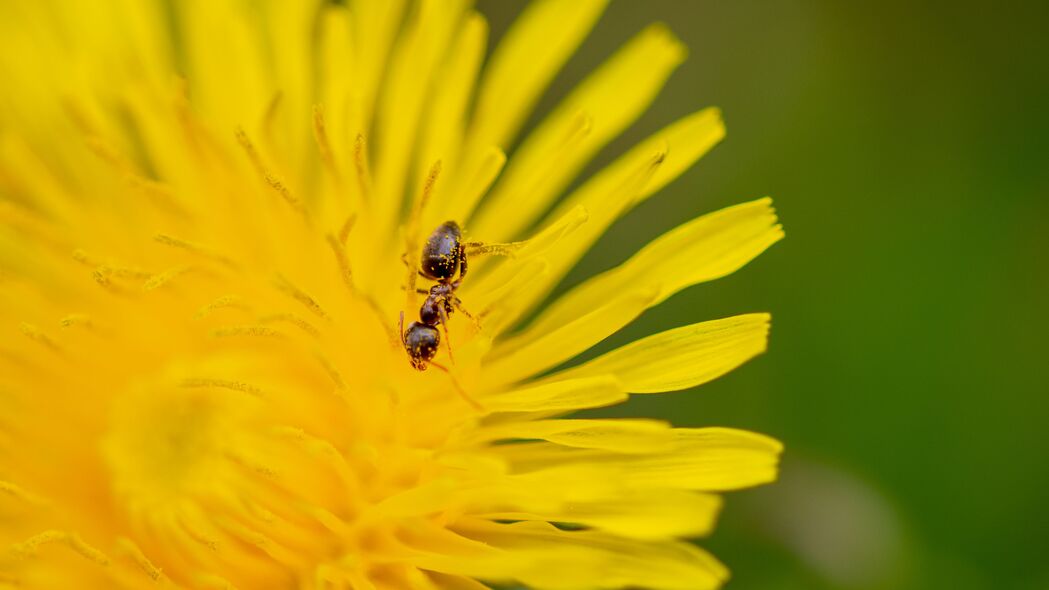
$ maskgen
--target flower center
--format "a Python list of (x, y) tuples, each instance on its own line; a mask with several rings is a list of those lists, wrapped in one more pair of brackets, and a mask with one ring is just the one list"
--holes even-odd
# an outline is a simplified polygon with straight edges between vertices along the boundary
[(349, 483), (353, 473), (341, 475), (322, 449), (325, 444), (276, 419), (269, 393), (246, 383), (218, 379), (165, 377), (128, 388), (115, 401), (103, 452), (110, 470), (114, 496), (145, 552), (175, 579), (191, 579), (196, 571), (228, 571), (240, 577), (226, 581), (240, 587), (256, 587), (287, 578), (345, 552), (346, 530), (354, 515)]

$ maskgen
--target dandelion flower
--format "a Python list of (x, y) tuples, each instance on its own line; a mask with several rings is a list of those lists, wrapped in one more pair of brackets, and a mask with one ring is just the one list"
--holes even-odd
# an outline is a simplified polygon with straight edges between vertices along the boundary
[[(484, 588), (486, 584), (515, 583), (537, 588), (716, 588), (727, 578), (726, 568), (688, 540), (711, 531), (722, 492), (774, 480), (780, 445), (765, 436), (724, 428), (673, 428), (661, 421), (563, 418), (572, 411), (621, 403), (630, 395), (686, 389), (718, 377), (765, 350), (769, 316), (753, 314), (697, 323), (651, 336), (582, 363), (573, 359), (680, 289), (733, 272), (783, 236), (767, 198), (711, 213), (670, 231), (621, 264), (544, 303), (558, 282), (613, 221), (675, 178), (720, 140), (724, 130), (717, 110), (700, 110), (662, 129), (589, 178), (577, 180), (584, 165), (644, 112), (685, 52), (664, 26), (646, 27), (573, 90), (531, 133), (518, 138), (529, 111), (603, 11), (604, 0), (534, 1), (485, 62), (487, 23), (465, 0), (245, 2), (233, 0), (49, 2), (10, 0), (0, 8), (0, 212), (0, 586), (26, 588)], [(398, 334), (398, 313), (415, 320), (428, 282), (416, 276), (422, 243), (445, 220), (455, 220), (476, 246), (458, 295), (474, 320), (455, 312), (434, 361), (449, 371), (413, 369)]]

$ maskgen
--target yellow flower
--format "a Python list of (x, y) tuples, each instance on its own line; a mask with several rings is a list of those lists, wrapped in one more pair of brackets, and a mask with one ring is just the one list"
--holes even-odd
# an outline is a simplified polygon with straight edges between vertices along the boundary
[[(483, 588), (482, 583), (518, 583), (537, 588), (715, 588), (728, 577), (724, 566), (685, 539), (711, 531), (722, 492), (773, 480), (781, 445), (761, 435), (723, 428), (679, 429), (655, 420), (561, 419), (574, 410), (617, 404), (634, 395), (686, 389), (718, 377), (766, 349), (768, 315), (754, 314), (698, 323), (651, 336), (581, 364), (572, 359), (677, 291), (733, 272), (783, 236), (767, 198), (706, 215), (665, 234), (621, 265), (542, 305), (557, 283), (612, 222), (686, 170), (724, 135), (718, 111), (702, 109), (661, 130), (570, 191), (583, 166), (643, 112), (686, 52), (664, 26), (648, 26), (583, 82), (506, 157), (533, 105), (603, 11), (604, 0), (536, 0), (483, 66), (487, 23), (462, 0), (303, 2), (222, 0), (55, 2), (8, 0), (0, 6), (0, 217), (0, 586), (24, 588)], [(413, 370), (398, 333), (398, 313), (418, 320), (420, 250), (430, 232), (444, 220), (458, 220), (469, 240), (501, 245), (470, 248), (469, 271), (457, 293), (475, 321), (455, 311), (435, 361), (450, 372)]]

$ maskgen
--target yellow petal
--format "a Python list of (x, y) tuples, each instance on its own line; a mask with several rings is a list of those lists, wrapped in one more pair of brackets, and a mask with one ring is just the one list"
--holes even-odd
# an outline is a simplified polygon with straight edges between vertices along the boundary
[[(473, 232), (487, 240), (500, 241), (515, 238), (541, 215), (595, 153), (634, 121), (649, 105), (669, 75), (684, 58), (685, 50), (664, 25), (652, 25), (645, 29), (585, 81), (530, 135), (513, 155), (506, 172), (471, 222)], [(558, 149), (577, 122), (581, 112), (592, 121), (592, 129), (571, 149)], [(554, 158), (557, 166), (545, 165)], [(514, 215), (505, 215), (506, 210), (514, 210)]]
[(626, 397), (621, 384), (612, 377), (603, 376), (590, 379), (566, 380), (553, 383), (493, 394), (480, 400), (487, 410), (494, 412), (532, 412), (559, 411), (606, 406), (623, 401)]
[[(487, 192), (502, 170), (506, 162), (506, 155), (500, 148), (492, 146), (463, 154), (463, 159), (472, 161), (471, 176), (467, 177), (462, 175), (451, 180), (452, 189), (445, 191), (446, 197), (440, 201), (443, 205), (444, 218), (459, 220), (465, 219), (474, 206)], [(460, 161), (460, 171), (463, 165)]]
[(612, 482), (624, 489), (678, 489), (704, 491), (722, 491), (758, 485), (774, 479), (782, 446), (778, 441), (762, 435), (740, 430), (724, 428), (672, 429), (673, 441), (669, 451), (630, 455), (602, 450), (573, 448), (542, 442), (498, 446), (500, 454), (510, 467), (512, 473), (542, 481), (555, 481), (585, 489), (604, 489)]
[(571, 447), (610, 450), (629, 454), (657, 452), (670, 448), (674, 437), (668, 424), (660, 421), (639, 419), (633, 420), (618, 419), (596, 420), (534, 420), (495, 425), (480, 430), (477, 434), (477, 441), (489, 441), (507, 439), (540, 439)]
[(541, 335), (530, 335), (529, 339), (514, 338), (507, 344), (496, 349), (485, 363), (485, 377), (487, 385), (514, 382), (542, 372), (576, 356), (632, 321), (651, 305), (658, 295), (656, 291), (643, 289), (624, 294)]
[(374, 105), (380, 88), (380, 84), (387, 68), (387, 61), (395, 35), (401, 23), (406, 0), (388, 0), (381, 2), (370, 0), (348, 0), (349, 9), (352, 16), (355, 63), (360, 67), (355, 69), (352, 84), (356, 99), (360, 106), (359, 117), (359, 128), (350, 130), (353, 132), (368, 133), (365, 122), (372, 122)]
[(514, 23), (494, 52), (479, 87), (478, 104), (471, 127), (471, 134), (477, 149), (491, 146), (508, 147), (517, 131), (524, 121), (538, 97), (590, 30), (607, 5), (608, 0), (540, 0), (531, 3)]
[[(655, 133), (598, 173), (570, 195), (548, 216), (548, 220), (557, 220), (576, 207), (583, 207), (591, 213), (587, 223), (569, 239), (561, 241), (553, 251), (548, 272), (530, 285), (530, 289), (519, 294), (522, 313), (538, 305), (562, 278), (613, 222), (633, 206), (678, 176), (724, 137), (724, 127), (717, 109), (709, 108), (690, 115)], [(661, 163), (651, 176), (633, 192), (620, 190), (657, 151), (665, 155)], [(512, 265), (515, 261), (504, 261), (501, 266)]]
[[(331, 152), (328, 156), (336, 173), (346, 175), (345, 165), (349, 164), (353, 147), (352, 141), (360, 131), (360, 102), (353, 87), (357, 79), (357, 71), (362, 68), (354, 54), (354, 46), (352, 14), (343, 6), (329, 5), (324, 7), (319, 19), (318, 48), (318, 99), (324, 121), (325, 139)], [(354, 193), (353, 205), (360, 208), (362, 195), (357, 194), (355, 183), (349, 185)]]
[(205, 115), (216, 121), (236, 121), (249, 126), (261, 120), (269, 103), (276, 94), (274, 82), (261, 58), (264, 40), (260, 30), (251, 23), (246, 14), (230, 3), (193, 0), (173, 4), (187, 37), (184, 44), (187, 73), (192, 89), (195, 103)]
[[(628, 538), (656, 540), (669, 538), (707, 535), (713, 528), (722, 503), (717, 495), (677, 490), (617, 490), (604, 499), (591, 501), (571, 499), (572, 494), (566, 488), (575, 482), (548, 482), (547, 487), (532, 487), (516, 482), (514, 499), (509, 500), (500, 496), (498, 492), (489, 491), (483, 499), (494, 504), (494, 508), (471, 506), (465, 510), (472, 515), (497, 520), (528, 520), (578, 524)], [(570, 498), (559, 505), (547, 506), (564, 494)], [(539, 506), (533, 505), (531, 500), (541, 499)], [(549, 483), (559, 487), (550, 488)]]
[[(554, 266), (559, 269), (563, 267), (562, 252), (573, 248), (579, 243), (593, 239), (594, 229), (606, 227), (601, 223), (607, 217), (607, 207), (591, 210), (581, 205), (577, 205), (560, 216), (528, 242), (536, 256), (545, 251), (551, 252), (545, 267)], [(666, 145), (631, 163), (633, 167), (617, 178), (616, 183), (606, 186), (607, 192), (603, 195), (613, 203), (625, 203), (633, 199), (660, 169), (666, 158)], [(540, 299), (552, 282), (548, 272), (533, 277), (520, 289), (512, 293), (503, 301), (498, 326), (487, 328), (493, 334), (510, 325)], [(597, 342), (620, 327), (615, 325), (609, 330), (601, 330), (596, 325), (591, 343)], [(526, 250), (521, 258), (499, 266), (509, 267), (510, 272), (516, 271), (513, 267), (530, 260)], [(506, 342), (500, 354), (506, 354), (524, 342), (519, 340), (516, 344)], [(477, 289), (483, 292), (494, 286), (483, 280)], [(657, 295), (643, 290), (634, 293), (634, 298)], [(498, 268), (487, 277), (502, 277), (503, 268)], [(613, 305), (606, 312), (621, 308), (621, 305)], [(594, 217), (601, 220), (594, 224)]]
[(492, 271), (471, 279), (463, 287), (463, 293), (468, 300), (477, 303), (485, 318), (484, 326), (487, 333), (497, 334), (520, 313), (519, 306), (515, 307), (515, 303), (527, 303), (527, 298), (522, 301), (521, 294), (531, 288), (537, 278), (545, 273), (545, 269), (549, 264), (545, 256), (546, 252), (557, 245), (560, 241), (588, 220), (589, 212), (581, 205), (570, 210), (525, 242), (516, 252), (511, 264), (500, 264)]
[(628, 459), (622, 463), (624, 474), (634, 485), (678, 487), (688, 489), (710, 491), (724, 491), (749, 487), (775, 480), (782, 444), (764, 435), (728, 428), (701, 428), (697, 429), (674, 429), (678, 439), (674, 451), (635, 459)]
[(645, 247), (624, 264), (589, 280), (555, 301), (519, 338), (527, 340), (561, 326), (596, 306), (604, 304), (628, 290), (651, 289), (659, 293), (651, 305), (656, 305), (683, 288), (731, 274), (783, 237), (783, 232), (777, 221), (769, 199), (765, 198), (725, 209), (696, 219), (665, 234)]
[[(461, 156), (459, 150), (464, 134), (466, 109), (472, 96), (476, 78), (485, 50), (488, 32), (486, 20), (478, 13), (469, 13), (452, 43), (446, 60), (434, 80), (433, 93), (428, 99), (425, 113), (421, 121), (420, 152), (416, 162), (416, 177), (423, 177), (434, 162), (441, 160), (450, 170), (457, 164)], [(427, 228), (433, 227), (447, 219), (457, 219), (456, 215), (447, 215), (452, 203), (460, 198), (461, 194), (444, 190), (450, 185), (446, 182), (437, 184), (436, 196), (431, 200), (423, 226)], [(482, 173), (491, 168), (491, 158), (483, 158)]]
[(641, 339), (595, 359), (547, 378), (545, 382), (604, 375), (617, 377), (631, 393), (653, 393), (690, 388), (717, 378), (766, 350), (770, 316), (762, 313), (742, 315), (684, 326)]
[(423, 176), (413, 177), (408, 171), (418, 137), (418, 129), (424, 105), (430, 97), (428, 91), (464, 9), (466, 0), (421, 0), (394, 49), (383, 87), (378, 110), (376, 135), (383, 140), (378, 144), (375, 160), (375, 222), (380, 232), (390, 232), (401, 213), (405, 186), (413, 187), (410, 181), (423, 178), (434, 162), (422, 163)]
[(640, 541), (618, 537), (601, 531), (564, 531), (545, 523), (524, 522), (511, 524), (502, 524), (472, 520), (455, 525), (462, 534), (506, 551), (500, 554), (481, 556), (458, 566), (469, 568), (479, 577), (501, 582), (516, 581), (528, 586), (557, 590), (563, 589), (637, 587), (672, 590), (700, 590), (717, 588), (728, 576), (726, 569), (706, 552), (688, 543), (667, 541), (662, 542)]

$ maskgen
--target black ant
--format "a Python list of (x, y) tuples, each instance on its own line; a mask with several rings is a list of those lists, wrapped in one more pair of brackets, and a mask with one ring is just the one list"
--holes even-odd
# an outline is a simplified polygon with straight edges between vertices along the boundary
[(466, 246), (462, 240), (462, 233), (456, 221), (447, 221), (434, 230), (423, 247), (418, 275), (437, 282), (430, 290), (417, 289), (418, 293), (427, 295), (419, 311), (420, 321), (411, 323), (405, 332), (403, 324), (403, 312), (401, 322), (402, 340), (413, 367), (419, 370), (425, 370), (435, 356), (440, 343), (440, 336), (435, 328), (441, 324), (448, 339), (447, 321), (453, 311), (458, 310), (468, 317), (474, 319), (462, 306), (456, 293), (468, 269)]
[[(424, 371), (431, 365), (448, 373), (447, 368), (433, 361), (440, 344), (440, 335), (436, 326), (441, 325), (448, 341), (448, 318), (455, 309), (472, 319), (476, 319), (462, 308), (461, 302), (456, 293), (467, 271), (467, 244), (463, 243), (461, 229), (455, 221), (447, 221), (436, 228), (427, 240), (422, 252), (418, 274), (437, 283), (428, 290), (418, 289), (418, 293), (427, 295), (419, 311), (420, 321), (411, 323), (405, 331), (404, 324), (404, 312), (400, 317), (400, 329), (402, 342), (409, 357), (410, 364), (417, 370)], [(460, 390), (460, 394), (472, 404), (477, 404)], [(449, 344), (449, 357), (454, 361)]]
[(402, 343), (409, 357), (410, 365), (420, 371), (425, 371), (431, 365), (449, 374), (460, 396), (477, 409), (481, 409), (477, 402), (468, 396), (446, 367), (433, 361), (439, 348), (441, 338), (437, 326), (443, 329), (450, 359), (454, 362), (448, 334), (448, 318), (456, 309), (477, 324), (477, 319), (466, 311), (456, 293), (466, 275), (468, 267), (467, 252), (475, 255), (490, 254), (512, 255), (523, 243), (487, 244), (479, 242), (463, 242), (461, 229), (455, 221), (445, 221), (432, 232), (422, 250), (418, 273), (422, 277), (437, 282), (428, 290), (416, 289), (417, 293), (427, 295), (419, 310), (420, 321), (412, 322), (406, 330), (404, 326), (404, 311), (400, 315), (400, 330)]

